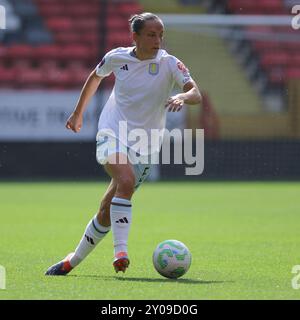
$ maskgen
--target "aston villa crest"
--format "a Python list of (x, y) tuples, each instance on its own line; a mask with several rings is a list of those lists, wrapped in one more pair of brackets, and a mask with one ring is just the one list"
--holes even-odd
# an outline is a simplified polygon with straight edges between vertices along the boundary
[(150, 63), (149, 66), (149, 74), (153, 75), (157, 75), (159, 72), (159, 65), (156, 63)]

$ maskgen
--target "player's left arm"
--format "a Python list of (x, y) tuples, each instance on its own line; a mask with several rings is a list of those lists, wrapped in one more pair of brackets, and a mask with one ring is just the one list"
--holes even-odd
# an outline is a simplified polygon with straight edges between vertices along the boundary
[(180, 93), (173, 96), (168, 99), (166, 104), (166, 108), (167, 108), (169, 112), (176, 112), (181, 110), (184, 104), (194, 105), (196, 104), (200, 104), (202, 101), (202, 97), (199, 89), (197, 85), (194, 80), (191, 79), (191, 80), (186, 83), (183, 87), (183, 93)]

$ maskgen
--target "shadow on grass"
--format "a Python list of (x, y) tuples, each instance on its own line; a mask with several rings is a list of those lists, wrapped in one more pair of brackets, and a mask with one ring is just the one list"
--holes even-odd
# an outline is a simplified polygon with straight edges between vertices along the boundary
[(213, 284), (228, 283), (232, 283), (235, 281), (227, 280), (229, 281), (208, 280), (185, 279), (174, 279), (160, 278), (162, 279), (154, 278), (148, 278), (140, 277), (142, 278), (134, 277), (110, 276), (88, 275), (68, 275), (68, 277), (89, 278), (103, 280), (116, 280), (120, 281), (139, 282), (160, 283), (171, 283), (177, 282), (175, 283), (196, 284)]

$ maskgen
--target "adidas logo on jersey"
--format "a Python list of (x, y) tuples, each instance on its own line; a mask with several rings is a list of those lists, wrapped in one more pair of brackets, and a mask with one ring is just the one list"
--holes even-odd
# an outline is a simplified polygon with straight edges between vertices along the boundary
[(121, 224), (125, 223), (128, 223), (128, 221), (126, 217), (124, 217), (116, 221), (116, 223), (123, 223)]
[(128, 65), (126, 64), (119, 69), (127, 71), (130, 69), (128, 69)]

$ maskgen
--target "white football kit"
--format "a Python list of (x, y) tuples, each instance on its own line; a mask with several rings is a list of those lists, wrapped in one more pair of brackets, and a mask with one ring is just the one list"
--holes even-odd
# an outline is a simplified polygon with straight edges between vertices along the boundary
[[(98, 124), (97, 143), (97, 161), (103, 165), (111, 152), (104, 147), (108, 140), (107, 136), (114, 136), (123, 148), (145, 155), (155, 152), (159, 152), (161, 141), (152, 141), (151, 136), (151, 129), (164, 130), (166, 121), (166, 110), (165, 106), (168, 98), (170, 97), (175, 86), (179, 86), (181, 90), (186, 83), (192, 80), (188, 70), (180, 60), (173, 56), (168, 54), (165, 50), (160, 49), (155, 58), (141, 61), (134, 54), (134, 47), (114, 49), (107, 53), (96, 68), (96, 74), (101, 77), (109, 76), (112, 72), (115, 76), (115, 84), (110, 96), (101, 113)], [(144, 133), (147, 143), (145, 149), (143, 144), (137, 144), (136, 135), (131, 133), (136, 133), (139, 137)], [(111, 139), (110, 143), (112, 147), (115, 147), (115, 143)]]

